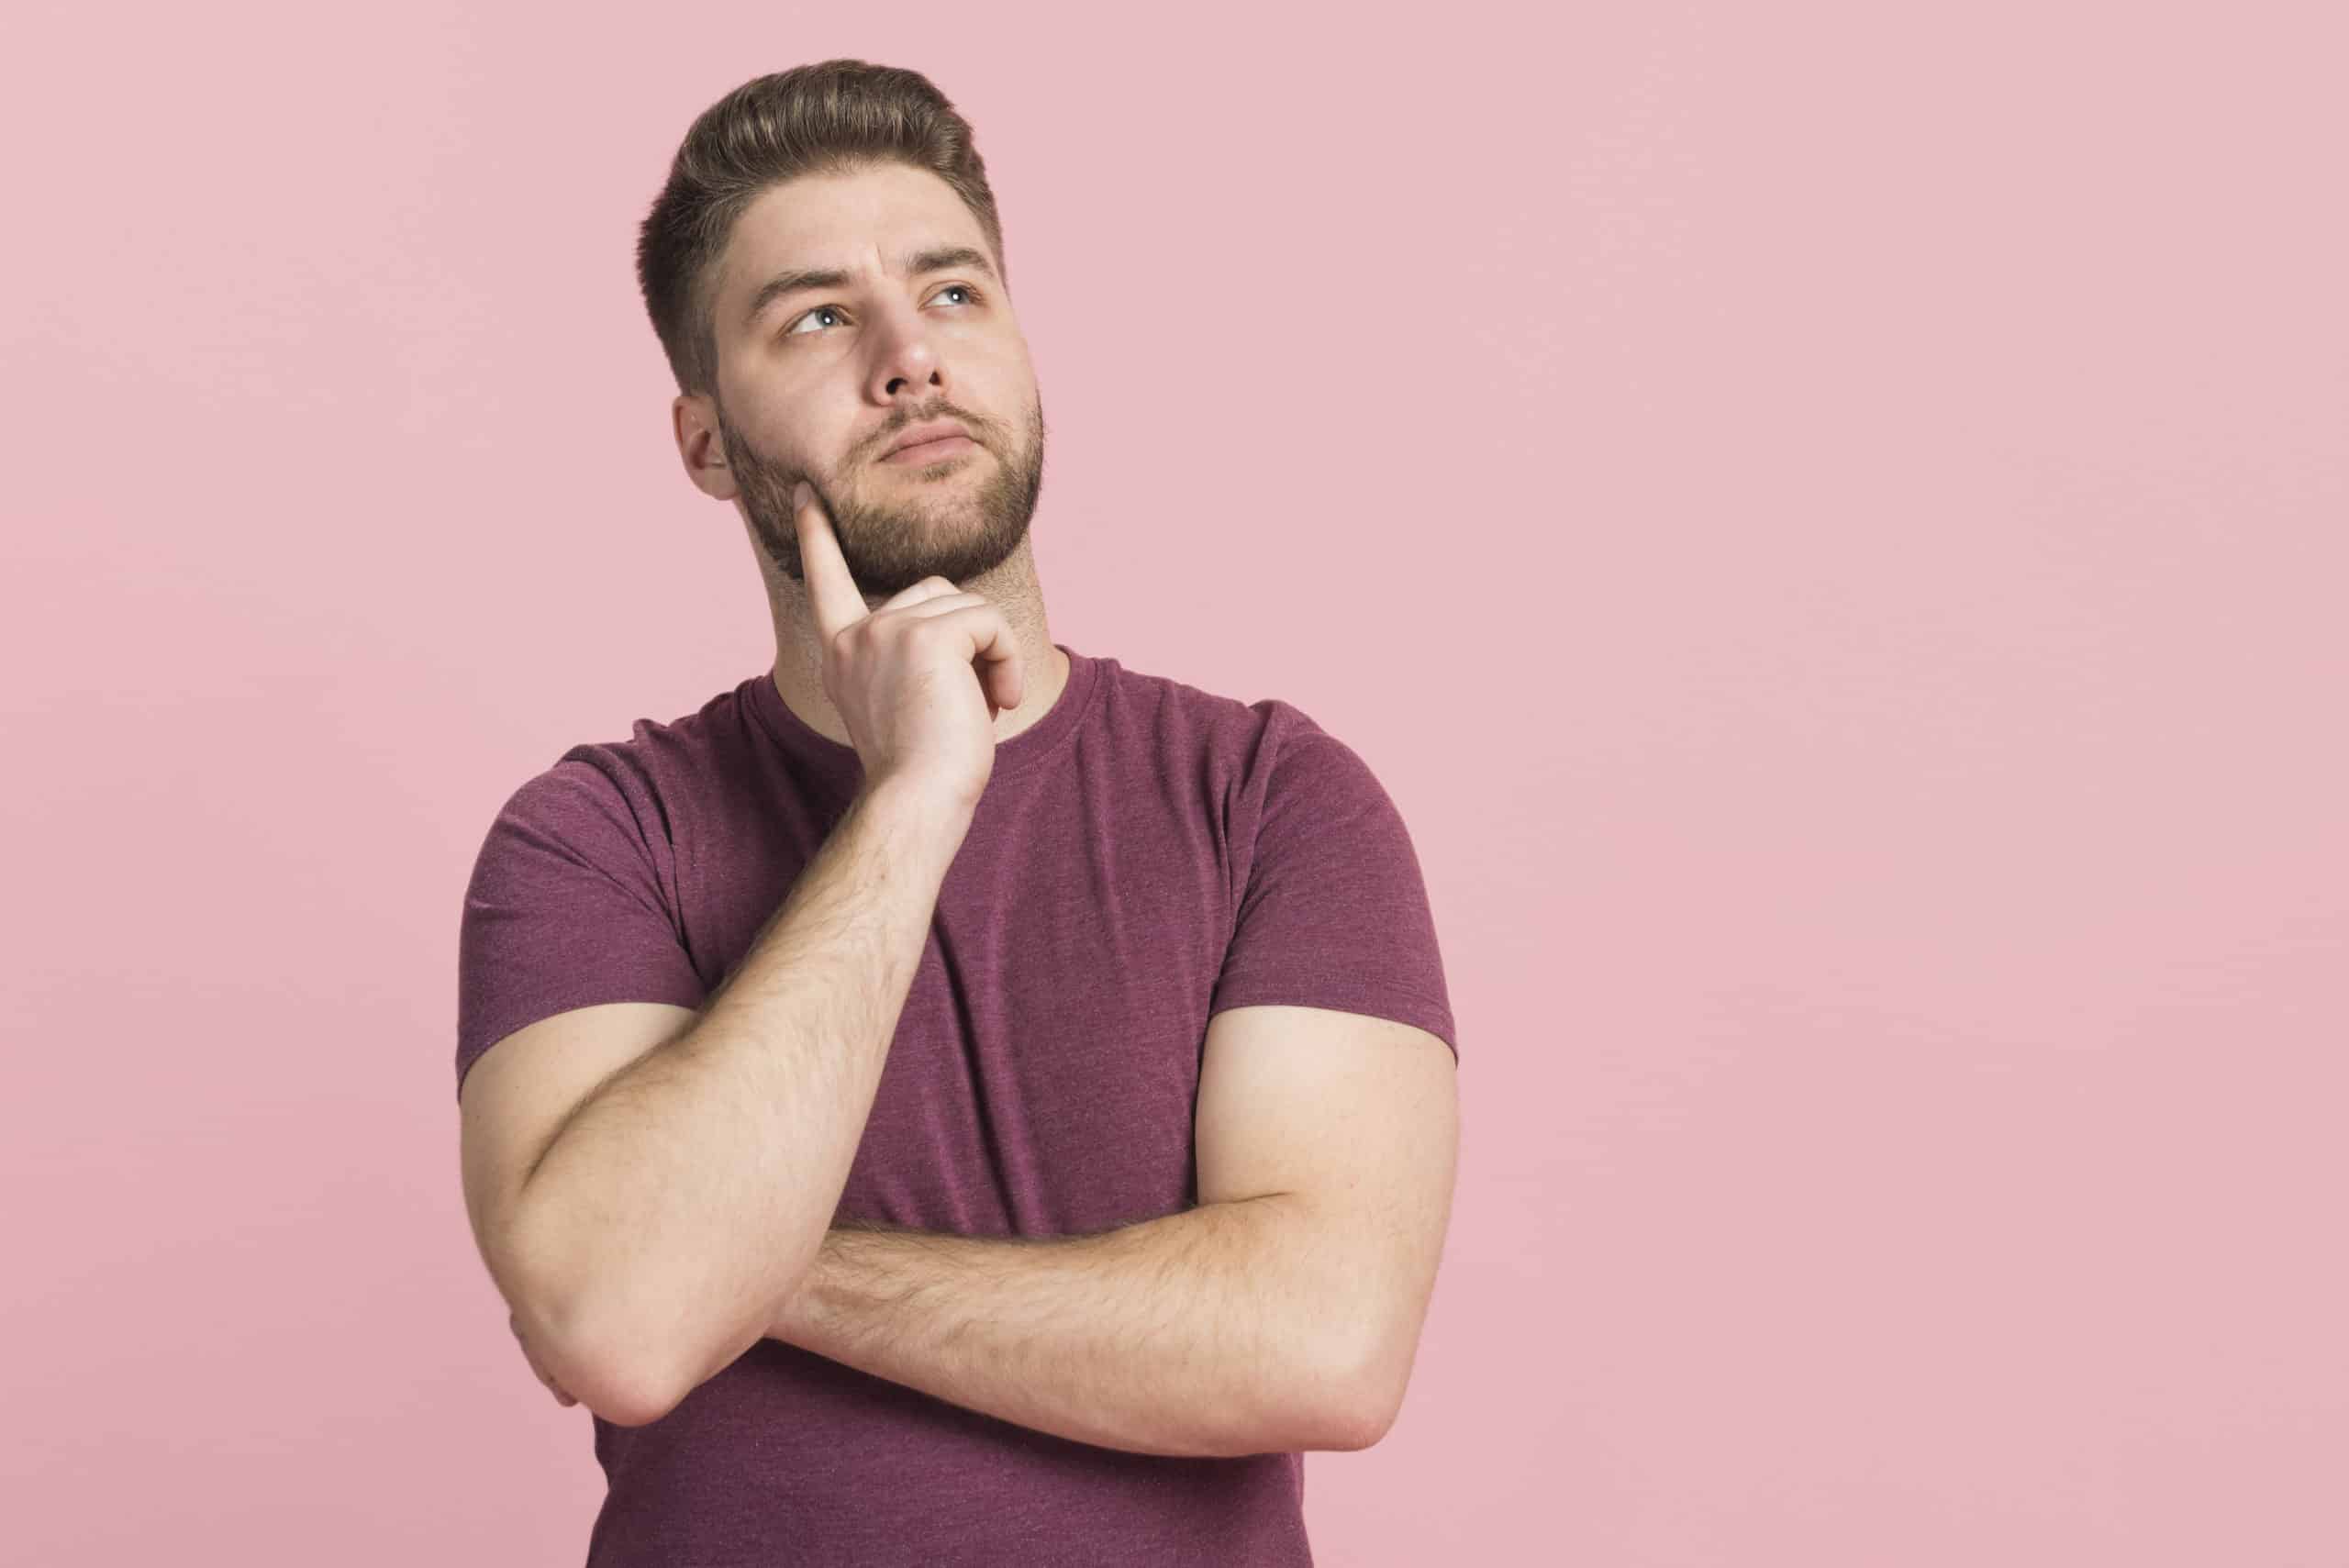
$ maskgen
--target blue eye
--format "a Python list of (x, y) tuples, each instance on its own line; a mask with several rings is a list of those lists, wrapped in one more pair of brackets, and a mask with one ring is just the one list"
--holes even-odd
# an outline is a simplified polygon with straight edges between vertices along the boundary
[[(810, 309), (793, 320), (779, 336), (811, 335), (797, 331), (800, 324), (824, 314), (843, 315), (842, 307), (829, 303)], [(942, 286), (937, 293), (941, 295), (958, 290), (970, 296), (971, 303), (975, 304), (985, 297), (973, 285), (957, 283)]]

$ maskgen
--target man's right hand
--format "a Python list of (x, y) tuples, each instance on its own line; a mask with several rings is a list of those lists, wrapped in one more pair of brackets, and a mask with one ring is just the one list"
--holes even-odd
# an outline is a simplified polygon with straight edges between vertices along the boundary
[(827, 507), (804, 479), (795, 491), (795, 513), (806, 587), (819, 643), (823, 688), (849, 730), (870, 788), (887, 778), (907, 779), (974, 807), (992, 773), (996, 712), (1019, 706), (1025, 686), (1020, 651), (1005, 615), (993, 602), (938, 576), (924, 579), (869, 611), (841, 551)]

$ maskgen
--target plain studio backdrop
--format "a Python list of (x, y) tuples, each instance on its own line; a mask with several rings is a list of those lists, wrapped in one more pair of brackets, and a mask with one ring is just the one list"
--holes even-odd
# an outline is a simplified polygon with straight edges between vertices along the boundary
[(996, 188), (1052, 432), (1035, 551), (1060, 640), (1242, 700), (1286, 697), (1357, 749), (1397, 800), (1423, 864), (1462, 1037), (1463, 1153), (1446, 1253), (1401, 1419), (1373, 1449), (1309, 1457), (1307, 1522), (1327, 1564), (2306, 1564), (2347, 1562), (2349, 1006), (2349, 303), (2338, 6), (2088, 4), (1095, 8), (496, 7), (17, 6), (0, 122), (6, 162), (6, 997), (5, 1533), (20, 1562), (577, 1562), (602, 1489), (584, 1408), (560, 1409), (527, 1369), (465, 1226), (451, 1085), (457, 920), (470, 862), (499, 802), (569, 745), (689, 712), (771, 658), (772, 633), (739, 516), (689, 487), (667, 430), (671, 384), (631, 275), (634, 232), (692, 116), (751, 76), (841, 54), (923, 70), (974, 121)]

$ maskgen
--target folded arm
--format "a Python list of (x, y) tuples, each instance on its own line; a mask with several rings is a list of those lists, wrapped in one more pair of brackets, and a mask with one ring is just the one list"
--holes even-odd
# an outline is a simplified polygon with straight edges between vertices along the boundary
[(858, 1369), (1020, 1425), (1100, 1446), (1158, 1455), (1218, 1456), (1361, 1446), (1371, 1399), (1358, 1340), (1331, 1310), (1332, 1292), (1343, 1290), (1344, 1251), (1306, 1199), (1288, 1193), (1198, 1207), (1101, 1234), (1063, 1239), (981, 1238), (858, 1227), (833, 1228), (771, 1335)]
[(1000, 1240), (871, 1228), (833, 1228), (769, 1335), (966, 1407), (1081, 1441), (1147, 1453), (1210, 1456), (1370, 1446), (1397, 1418), (1430, 1297), (1450, 1205), (1458, 1134), (1453, 1058), (1442, 1040), (1397, 1022), (1316, 1007), (1260, 1006), (1226, 1009), (1210, 1019), (1196, 1115), (1199, 1207), (1092, 1237)]

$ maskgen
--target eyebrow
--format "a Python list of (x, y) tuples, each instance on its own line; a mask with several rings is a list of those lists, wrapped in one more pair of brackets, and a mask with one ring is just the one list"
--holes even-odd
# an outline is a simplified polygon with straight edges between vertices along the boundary
[[(754, 324), (772, 304), (792, 295), (811, 290), (846, 288), (852, 281), (851, 272), (839, 269), (805, 269), (782, 272), (767, 281), (752, 296), (742, 317), (745, 327)], [(913, 252), (903, 259), (902, 269), (910, 278), (953, 268), (971, 268), (993, 280), (996, 277), (984, 252), (967, 246), (939, 246)]]

